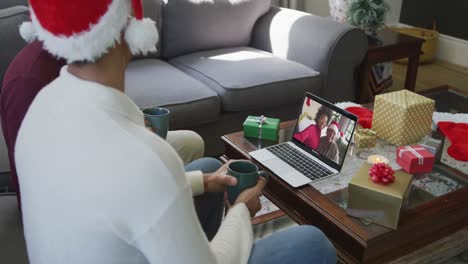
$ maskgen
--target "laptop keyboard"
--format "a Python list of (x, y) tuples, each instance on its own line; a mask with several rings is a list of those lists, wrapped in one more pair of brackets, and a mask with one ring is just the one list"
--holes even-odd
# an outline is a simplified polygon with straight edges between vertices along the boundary
[(333, 173), (320, 164), (288, 144), (281, 144), (266, 148), (269, 150), (269, 151), (307, 177), (312, 180), (316, 180), (326, 176), (332, 175)]

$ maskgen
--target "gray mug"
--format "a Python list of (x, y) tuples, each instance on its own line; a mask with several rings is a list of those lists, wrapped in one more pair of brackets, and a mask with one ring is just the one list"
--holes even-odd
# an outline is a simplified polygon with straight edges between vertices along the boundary
[(149, 124), (153, 131), (158, 134), (161, 138), (166, 139), (167, 134), (169, 129), (169, 120), (170, 112), (168, 109), (160, 107), (152, 107), (150, 108), (146, 108), (142, 110), (145, 119)]

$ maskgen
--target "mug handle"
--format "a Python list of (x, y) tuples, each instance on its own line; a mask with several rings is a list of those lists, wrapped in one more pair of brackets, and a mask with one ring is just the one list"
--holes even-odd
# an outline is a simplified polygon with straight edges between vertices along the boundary
[(266, 171), (260, 170), (259, 172), (258, 170), (258, 174), (257, 172), (258, 176), (259, 176), (263, 177), (266, 181), (268, 183), (270, 176)]

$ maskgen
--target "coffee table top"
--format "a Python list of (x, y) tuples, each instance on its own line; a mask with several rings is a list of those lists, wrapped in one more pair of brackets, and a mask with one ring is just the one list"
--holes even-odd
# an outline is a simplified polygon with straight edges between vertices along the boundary
[[(382, 140), (378, 140), (376, 147), (370, 149), (360, 150), (352, 144), (349, 148), (343, 166), (342, 170), (339, 174), (313, 182), (311, 186), (326, 196), (342, 208), (346, 209), (348, 197), (347, 187), (351, 179), (362, 164), (367, 163), (367, 156), (373, 154), (379, 154), (390, 158), (390, 165), (394, 168), (401, 168), (395, 161), (396, 151), (396, 146), (388, 144)], [(468, 176), (464, 173), (457, 171), (439, 162), (433, 167), (433, 172), (415, 175), (405, 208), (413, 208), (424, 203), (430, 202), (436, 198), (462, 189), (468, 187)], [(242, 143), (245, 150), (250, 151), (267, 147), (278, 143), (269, 141), (250, 138), (244, 138), (242, 132), (227, 135), (227, 137)], [(293, 131), (296, 121), (292, 120), (282, 123), (279, 132), (279, 143), (289, 141), (292, 137)], [(445, 153), (447, 147), (445, 145)]]
[[(384, 141), (379, 139), (377, 143), (376, 147), (368, 149), (359, 149), (352, 144), (349, 148), (344, 162), (342, 170), (339, 174), (316, 181), (310, 184), (318, 191), (325, 195), (344, 209), (346, 209), (348, 197), (347, 187), (351, 179), (362, 164), (367, 163), (367, 155), (377, 154), (385, 156), (390, 159), (390, 165), (394, 168), (401, 168), (395, 161), (396, 153), (396, 146), (388, 144)], [(436, 198), (467, 187), (468, 185), (468, 176), (464, 173), (455, 170), (439, 162), (433, 167), (433, 172), (415, 175), (405, 208), (413, 208), (417, 206), (431, 201)], [(296, 122), (293, 120), (284, 124), (280, 131), (280, 143), (286, 141), (290, 140)], [(255, 145), (255, 148), (263, 148), (275, 143), (267, 142), (269, 143), (262, 142), (257, 139), (246, 139), (250, 142)]]

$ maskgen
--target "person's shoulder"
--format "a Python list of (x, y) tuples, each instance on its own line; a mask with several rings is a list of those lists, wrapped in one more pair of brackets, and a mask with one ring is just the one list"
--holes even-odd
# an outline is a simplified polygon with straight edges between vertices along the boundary
[(307, 131), (311, 130), (315, 130), (316, 128), (316, 124), (311, 124), (304, 129), (305, 130), (309, 130)]

